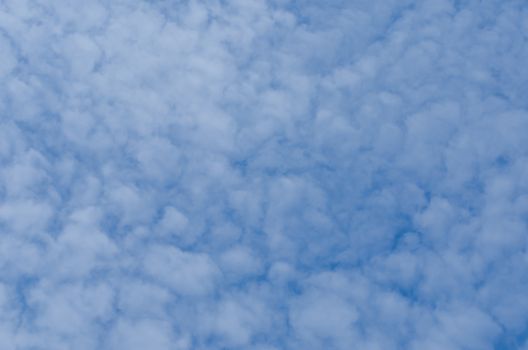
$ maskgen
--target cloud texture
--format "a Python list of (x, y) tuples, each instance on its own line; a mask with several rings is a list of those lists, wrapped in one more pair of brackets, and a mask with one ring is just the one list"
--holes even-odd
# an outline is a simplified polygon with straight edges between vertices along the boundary
[(211, 0), (0, 0), (0, 349), (176, 349), (362, 349), (367, 350), (528, 349), (528, 5), (525, 1), (429, 0), (419, 1)]

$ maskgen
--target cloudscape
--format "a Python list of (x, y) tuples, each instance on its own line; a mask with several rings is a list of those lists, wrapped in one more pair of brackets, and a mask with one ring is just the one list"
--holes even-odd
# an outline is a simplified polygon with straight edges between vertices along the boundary
[(283, 350), (457, 350), (528, 349), (528, 2), (519, 0), (0, 0), (0, 349), (11, 350), (217, 350), (226, 349)]

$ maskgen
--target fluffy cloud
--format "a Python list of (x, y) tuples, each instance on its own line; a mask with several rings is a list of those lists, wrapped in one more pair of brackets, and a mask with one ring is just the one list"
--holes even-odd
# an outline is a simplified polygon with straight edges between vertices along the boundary
[(346, 1), (228, 0), (80, 1), (4, 0), (0, 2), (0, 347), (4, 349), (351, 349), (514, 349), (527, 347), (528, 303), (524, 301), (527, 291), (528, 135), (528, 6), (521, 1)]

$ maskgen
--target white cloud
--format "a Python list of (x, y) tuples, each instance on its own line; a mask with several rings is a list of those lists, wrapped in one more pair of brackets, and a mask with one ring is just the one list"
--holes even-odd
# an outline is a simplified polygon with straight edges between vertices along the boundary
[(297, 349), (301, 348), (372, 349), (526, 348), (526, 259), (528, 199), (528, 132), (527, 5), (518, 1), (342, 1), (228, 0), (80, 1), (0, 0), (0, 347), (8, 349), (135, 349)]
[(219, 273), (217, 268), (212, 261), (207, 255), (182, 251), (174, 247), (156, 246), (150, 248), (145, 257), (144, 268), (147, 274), (178, 293), (191, 296), (208, 294), (212, 292)]

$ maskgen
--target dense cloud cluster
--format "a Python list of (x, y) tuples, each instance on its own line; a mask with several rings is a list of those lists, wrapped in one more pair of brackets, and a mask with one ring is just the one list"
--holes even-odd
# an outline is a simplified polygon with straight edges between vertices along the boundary
[(528, 349), (528, 3), (520, 0), (487, 1), (471, 0), (299, 0), (0, 0), (0, 349), (152, 349), (256, 349), (362, 349), (367, 350)]

